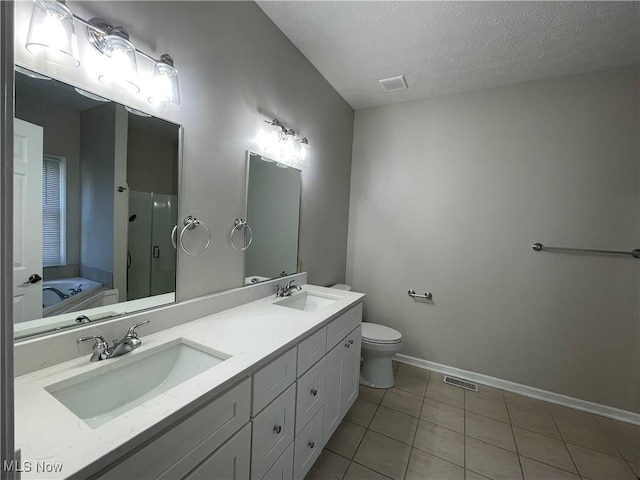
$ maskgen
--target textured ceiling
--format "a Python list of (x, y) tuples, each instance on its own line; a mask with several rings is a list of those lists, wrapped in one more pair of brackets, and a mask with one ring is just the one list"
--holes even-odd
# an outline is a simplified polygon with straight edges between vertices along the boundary
[[(640, 2), (436, 2), (374, 1), (370, 2), (288, 1), (257, 1), (260, 7), (355, 110), (359, 109), (573, 74), (640, 63)], [(404, 74), (409, 85), (409, 90), (384, 93), (377, 80)]]

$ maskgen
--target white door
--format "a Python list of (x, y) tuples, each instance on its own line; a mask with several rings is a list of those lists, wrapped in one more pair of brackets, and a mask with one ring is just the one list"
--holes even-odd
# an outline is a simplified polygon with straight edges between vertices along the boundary
[[(15, 118), (14, 123), (14, 202), (13, 213), (14, 217), (13, 272), (14, 322), (21, 322), (42, 317), (42, 283), (36, 279), (42, 277), (42, 173), (43, 151), (43, 128)], [(34, 283), (29, 283), (30, 277)]]

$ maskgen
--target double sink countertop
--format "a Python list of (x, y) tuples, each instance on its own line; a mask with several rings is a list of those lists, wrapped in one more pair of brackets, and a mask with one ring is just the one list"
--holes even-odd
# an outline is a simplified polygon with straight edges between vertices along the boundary
[[(119, 357), (91, 363), (88, 355), (19, 377), (15, 382), (15, 423), (16, 449), (21, 449), (22, 478), (85, 478), (96, 473), (123, 455), (222, 393), (229, 387), (248, 377), (307, 336), (363, 300), (364, 294), (316, 286), (308, 284), (289, 298), (312, 294), (337, 300), (311, 313), (275, 304), (284, 300), (273, 295), (150, 335), (144, 335), (144, 326), (137, 330), (143, 343), (140, 348)], [(60, 403), (46, 388), (77, 376), (90, 376), (132, 361), (138, 355), (147, 355), (149, 351), (180, 340), (231, 357), (94, 429)], [(120, 388), (127, 388), (127, 382), (136, 382), (136, 378), (123, 376)], [(109, 388), (93, 392), (96, 398), (110, 395)], [(153, 323), (153, 311), (148, 315)]]

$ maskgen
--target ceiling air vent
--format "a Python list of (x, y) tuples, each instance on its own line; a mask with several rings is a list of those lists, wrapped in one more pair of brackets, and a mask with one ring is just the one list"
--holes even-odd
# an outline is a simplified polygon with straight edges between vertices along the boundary
[(409, 88), (404, 75), (399, 76), (393, 77), (379, 80), (380, 85), (385, 92), (391, 92)]

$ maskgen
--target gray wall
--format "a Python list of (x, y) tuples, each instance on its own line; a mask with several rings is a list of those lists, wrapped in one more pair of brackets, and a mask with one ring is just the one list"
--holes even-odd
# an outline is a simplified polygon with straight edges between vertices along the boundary
[[(631, 411), (639, 411), (640, 372), (639, 261), (629, 258), (532, 252), (533, 241), (558, 246), (628, 250), (640, 247), (638, 68), (629, 68), (525, 84), (356, 112), (350, 206), (347, 279), (357, 291), (366, 292), (365, 319), (391, 326), (403, 333), (404, 354)], [(408, 289), (433, 291), (433, 304), (409, 299)]]
[(80, 115), (79, 111), (64, 105), (25, 95), (16, 95), (15, 116), (26, 121), (43, 127), (44, 137), (44, 153), (62, 156), (66, 158), (66, 261), (67, 265), (80, 263)]
[[(202, 256), (190, 257), (182, 253), (178, 259), (177, 296), (181, 300), (240, 286), (243, 275), (243, 257), (230, 246), (229, 235), (234, 219), (243, 215), (245, 210), (245, 150), (261, 151), (256, 138), (266, 119), (276, 118), (310, 140), (309, 165), (303, 171), (300, 255), (310, 283), (325, 285), (343, 281), (345, 277), (350, 167), (353, 126), (353, 111), (316, 70), (253, 2), (70, 2), (73, 11), (86, 18), (103, 17), (124, 24), (136, 46), (156, 55), (169, 51), (180, 73), (182, 108), (176, 112), (161, 111), (146, 102), (145, 97), (107, 91), (88, 68), (64, 69), (37, 62), (23, 47), (32, 4), (20, 1), (16, 6), (16, 57), (18, 63), (35, 68), (94, 92), (101, 93), (184, 126), (183, 168), (181, 181), (180, 218), (193, 213), (214, 229), (213, 245)], [(191, 248), (202, 247), (202, 232), (190, 232)], [(78, 31), (81, 53), (96, 55), (88, 51), (80, 27)], [(150, 63), (140, 59), (139, 70), (149, 72)]]

